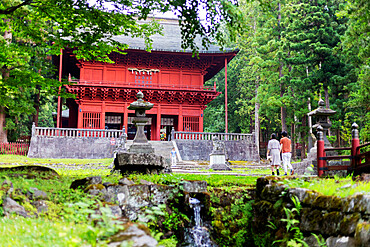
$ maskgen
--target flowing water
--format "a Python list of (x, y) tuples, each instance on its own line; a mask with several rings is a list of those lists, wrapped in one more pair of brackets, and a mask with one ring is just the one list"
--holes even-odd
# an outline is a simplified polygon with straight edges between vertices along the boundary
[(184, 236), (185, 243), (181, 246), (207, 247), (217, 247), (217, 245), (216, 244), (212, 242), (208, 229), (204, 226), (203, 227), (202, 220), (200, 214), (201, 209), (201, 205), (199, 200), (195, 198), (190, 198), (189, 200), (190, 206), (194, 211), (194, 221), (195, 225), (191, 228), (186, 229), (185, 232), (185, 238)]

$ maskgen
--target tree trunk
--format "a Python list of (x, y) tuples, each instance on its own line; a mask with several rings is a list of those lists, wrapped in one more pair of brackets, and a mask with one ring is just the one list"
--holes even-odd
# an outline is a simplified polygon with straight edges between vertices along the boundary
[(326, 108), (329, 109), (330, 107), (329, 98), (328, 87), (324, 86), (325, 100)]
[(302, 125), (303, 129), (302, 127), (301, 137), (302, 141), (301, 150), (301, 159), (304, 160), (302, 159), (306, 158), (306, 135), (305, 128), (307, 124), (307, 120), (306, 122), (307, 116), (304, 116), (302, 120)]
[(5, 127), (6, 122), (5, 121), (6, 114), (5, 107), (1, 106), (0, 107), (0, 143), (6, 143), (8, 142), (7, 137), (7, 132), (4, 127)]
[[(4, 106), (0, 106), (0, 143), (6, 143), (8, 142), (7, 137), (7, 131), (5, 130), (6, 122), (6, 109)], [(5, 66), (4, 65), (1, 69), (2, 80), (4, 81), (5, 80), (9, 77), (9, 68)], [(11, 43), (12, 37), (12, 32), (10, 31), (5, 31), (3, 35), (3, 36), (5, 40), (8, 44)], [(3, 19), (4, 23), (10, 22), (9, 21), (9, 19)]]
[[(281, 106), (281, 121), (282, 131), (287, 130), (286, 119), (286, 108), (285, 106)], [(281, 3), (278, 3), (278, 26), (280, 30), (281, 14)], [(280, 62), (279, 71), (279, 78), (282, 78), (283, 76), (283, 72), (282, 74), (283, 68), (283, 64), (280, 60), (280, 57), (279, 60), (279, 64)], [(280, 86), (280, 96), (283, 97), (285, 92), (285, 87), (284, 83), (281, 83)], [(279, 34), (278, 38), (280, 41), (281, 37), (280, 34)]]
[(255, 138), (255, 142), (257, 149), (258, 156), (260, 154), (259, 147), (259, 131), (260, 127), (259, 116), (259, 111), (260, 105), (258, 99), (258, 93), (259, 81), (259, 77), (257, 76), (256, 80), (256, 84), (255, 95), (256, 93), (255, 99), (256, 97), (255, 106)]
[(37, 91), (35, 96), (34, 105), (36, 112), (33, 116), (33, 122), (34, 122), (36, 127), (38, 127), (39, 110), (40, 106), (40, 86), (38, 85), (36, 85), (36, 91)]
[[(328, 87), (326, 86), (324, 86), (325, 100), (325, 104), (327, 109), (331, 108), (330, 107), (329, 98)], [(327, 134), (329, 136), (331, 136), (331, 132), (329, 127)], [(329, 118), (329, 122), (331, 125), (331, 121)]]
[(291, 143), (292, 155), (292, 159), (296, 159), (296, 147), (295, 143), (296, 145), (295, 136), (295, 125), (294, 122), (291, 126)]

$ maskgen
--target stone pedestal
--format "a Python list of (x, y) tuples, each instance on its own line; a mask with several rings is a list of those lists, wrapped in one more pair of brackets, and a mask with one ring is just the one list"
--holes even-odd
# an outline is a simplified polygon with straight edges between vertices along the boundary
[(120, 171), (121, 174), (128, 174), (133, 172), (144, 173), (149, 174), (150, 173), (171, 172), (170, 164), (169, 164), (168, 160), (161, 156), (156, 155), (153, 153), (138, 153), (122, 152), (117, 154), (114, 163), (114, 170)]
[(210, 164), (209, 168), (215, 170), (231, 170), (231, 168), (227, 166), (227, 162), (226, 159), (225, 154), (210, 154)]
[(210, 164), (209, 168), (215, 170), (231, 170), (231, 168), (227, 166), (227, 163), (225, 151), (225, 147), (224, 142), (220, 141), (215, 137), (213, 140), (213, 150), (211, 154), (210, 155)]

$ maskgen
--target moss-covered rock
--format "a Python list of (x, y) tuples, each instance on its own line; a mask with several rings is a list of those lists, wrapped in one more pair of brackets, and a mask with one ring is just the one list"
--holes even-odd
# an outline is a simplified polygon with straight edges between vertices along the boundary
[(342, 213), (337, 211), (332, 211), (334, 212), (329, 212), (323, 215), (322, 224), (321, 230), (320, 231), (322, 234), (330, 236), (331, 235), (337, 235), (339, 232), (340, 223), (343, 217), (343, 215)]
[(368, 214), (370, 214), (370, 195), (360, 194), (356, 194), (358, 195), (351, 196), (343, 199), (342, 210), (343, 211), (349, 213), (358, 212)]
[(87, 177), (82, 179), (78, 179), (72, 182), (70, 188), (73, 189), (80, 189), (84, 190), (87, 186), (94, 184), (101, 184), (102, 182), (102, 178), (99, 176), (95, 176), (93, 177)]
[(328, 210), (337, 211), (341, 209), (342, 207), (342, 200), (340, 197), (334, 196), (318, 195), (314, 201), (313, 200), (312, 206), (315, 208), (323, 209)]
[(315, 191), (309, 190), (307, 190), (302, 201), (300, 201), (304, 204), (309, 205), (311, 206), (317, 198), (317, 197), (323, 195), (320, 193)]
[(274, 202), (280, 199), (282, 193), (286, 188), (285, 186), (274, 183), (273, 183), (266, 185), (264, 189), (262, 191), (260, 197), (262, 200), (266, 200), (272, 202)]
[(122, 246), (122, 244), (127, 243), (129, 247), (130, 246), (140, 246), (153, 247), (157, 246), (158, 242), (151, 236), (150, 231), (146, 226), (139, 224), (127, 223), (129, 224), (124, 225), (124, 230), (121, 230), (109, 239), (109, 246)]
[(310, 208), (302, 208), (301, 211), (301, 218), (300, 227), (301, 231), (306, 232), (320, 232), (321, 230), (323, 215), (321, 211), (316, 209), (314, 210), (313, 210)]
[(362, 222), (357, 225), (355, 235), (355, 246), (358, 247), (366, 247), (370, 246), (370, 223), (368, 222)]
[(356, 227), (358, 223), (361, 218), (361, 214), (359, 213), (355, 213), (353, 214), (343, 216), (345, 217), (341, 220), (340, 225), (340, 234), (346, 236), (353, 236), (354, 232), (355, 234)]
[(101, 184), (90, 184), (92, 185), (88, 185), (84, 191), (87, 192), (90, 190), (104, 190), (105, 188), (105, 186)]

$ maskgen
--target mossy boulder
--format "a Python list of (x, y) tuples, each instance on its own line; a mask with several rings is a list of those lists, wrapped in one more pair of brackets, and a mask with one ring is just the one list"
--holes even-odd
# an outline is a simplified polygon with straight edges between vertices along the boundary
[(346, 236), (353, 236), (354, 232), (355, 234), (356, 227), (358, 223), (361, 218), (361, 214), (359, 213), (353, 213), (355, 214), (345, 215), (344, 217), (340, 223), (340, 234)]
[(313, 210), (309, 208), (303, 208), (301, 211), (301, 218), (300, 229), (305, 232), (320, 232), (321, 230), (323, 218), (323, 215), (321, 211), (316, 209), (317, 210)]
[(315, 208), (323, 209), (333, 211), (337, 211), (341, 210), (343, 201), (342, 200), (340, 197), (334, 196), (318, 195), (314, 201), (313, 200), (312, 206)]
[(87, 177), (82, 179), (78, 179), (72, 182), (70, 188), (71, 189), (80, 189), (85, 190), (89, 185), (96, 184), (102, 184), (102, 178), (99, 176), (96, 176), (92, 177)]
[(31, 165), (20, 165), (22, 166), (4, 167), (0, 167), (0, 172), (4, 172), (8, 173), (7, 176), (12, 177), (23, 177), (29, 179), (41, 178), (42, 179), (48, 179), (56, 177), (59, 177), (59, 174), (53, 169), (45, 166)]
[(366, 194), (356, 194), (358, 195), (351, 196), (343, 199), (342, 211), (349, 213), (358, 212), (364, 213), (366, 214), (370, 214), (370, 195)]
[(343, 214), (342, 213), (337, 211), (333, 211), (333, 212), (324, 213), (322, 221), (322, 226), (320, 232), (325, 235), (337, 235), (339, 232), (340, 227), (340, 223), (343, 218)]
[(283, 191), (287, 188), (286, 186), (274, 183), (270, 183), (272, 184), (267, 184), (263, 190), (262, 191), (260, 197), (261, 199), (266, 200), (272, 202), (274, 202), (280, 199)]
[(146, 226), (140, 224), (128, 223), (124, 226), (124, 230), (121, 230), (110, 238), (109, 241), (109, 246), (113, 247), (117, 246), (123, 246), (124, 242), (128, 244), (128, 246), (147, 247), (153, 247), (157, 246), (158, 242), (151, 236), (150, 231)]
[(366, 247), (370, 246), (370, 222), (362, 222), (357, 225), (355, 235), (355, 246), (362, 247)]

